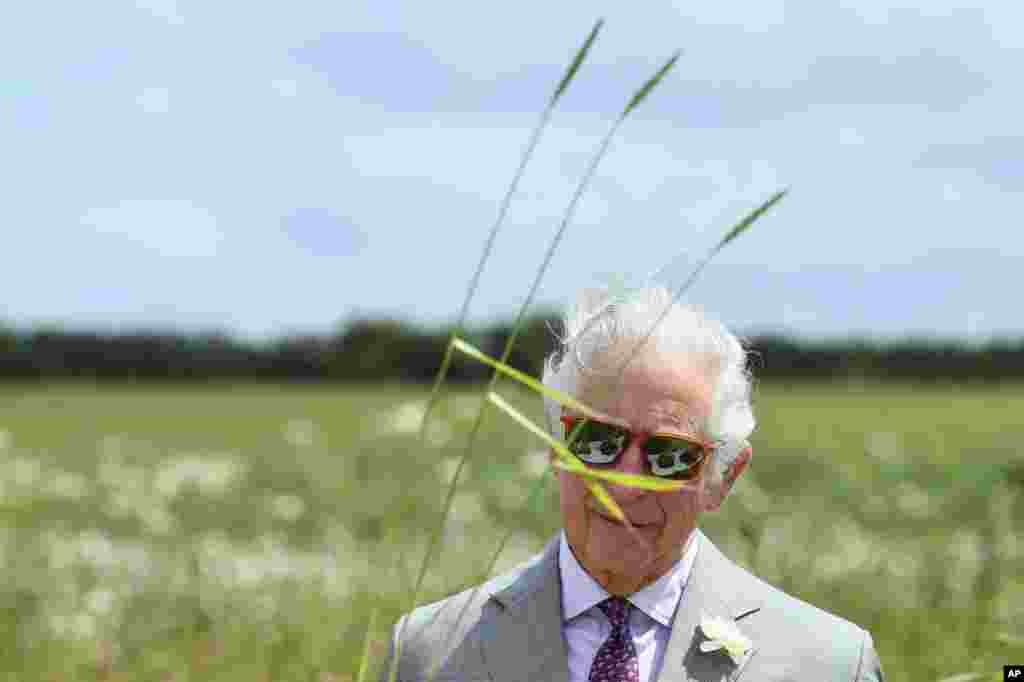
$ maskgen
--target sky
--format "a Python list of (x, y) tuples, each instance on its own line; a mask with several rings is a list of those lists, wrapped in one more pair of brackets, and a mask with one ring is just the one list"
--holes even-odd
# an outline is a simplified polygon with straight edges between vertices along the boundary
[(390, 316), (431, 324), (453, 320), (532, 128), (571, 57), (599, 17), (606, 20), (592, 53), (561, 102), (515, 196), (469, 314), (476, 324), (511, 317), (522, 303), (577, 184), (602, 138), (635, 90), (677, 49), (683, 51), (675, 69), (621, 126), (571, 221), (537, 293), (538, 306), (558, 306), (610, 276), (636, 281), (670, 262), (665, 283), (676, 284), (734, 223), (775, 191), (791, 188), (785, 200), (716, 258), (685, 297), (742, 333), (777, 331), (812, 337), (941, 337), (977, 341), (1024, 332), (1019, 296), (1024, 244), (1019, 216), (1024, 187), (1024, 132), (1021, 127), (1024, 11), (1010, 2), (955, 3), (937, 0), (897, 6), (878, 2), (563, 2), (474, 3), (155, 0), (58, 3), (41, 0), (7, 8), (0, 35), (0, 181), (3, 185), (0, 322), (79, 328), (217, 330), (253, 337), (328, 331), (358, 316)]

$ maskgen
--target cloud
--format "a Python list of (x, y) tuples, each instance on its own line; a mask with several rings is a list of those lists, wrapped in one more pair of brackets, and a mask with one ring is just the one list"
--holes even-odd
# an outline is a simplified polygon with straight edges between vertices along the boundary
[(151, 87), (143, 90), (139, 95), (137, 99), (137, 103), (142, 111), (148, 114), (166, 114), (169, 110), (169, 106), (170, 94), (168, 88)]
[(1024, 136), (988, 136), (982, 131), (978, 131), (979, 140), (973, 143), (935, 144), (926, 149), (917, 160), (917, 165), (923, 168), (942, 169), (960, 169), (973, 171), (986, 181), (1009, 192), (1018, 192), (1024, 189)]
[(347, 221), (322, 208), (298, 208), (282, 220), (282, 226), (289, 239), (310, 253), (320, 256), (348, 256), (357, 254), (365, 247), (367, 238), (359, 229)]
[(466, 98), (465, 88), (472, 81), (460, 76), (459, 71), (440, 62), (428, 48), (407, 35), (388, 33), (327, 33), (291, 51), (291, 55), (298, 63), (312, 66), (327, 75), (335, 92), (344, 95), (358, 96), (363, 102), (372, 102), (391, 112), (412, 112), (460, 110), (459, 101)]
[(296, 97), (299, 93), (299, 85), (297, 81), (293, 79), (282, 78), (271, 81), (271, 86), (277, 93), (283, 97)]
[(88, 209), (81, 219), (81, 223), (102, 235), (114, 236), (164, 257), (175, 258), (210, 258), (216, 256), (223, 236), (216, 219), (209, 211), (187, 200), (123, 200), (115, 205)]
[(136, 0), (136, 4), (139, 9), (149, 12), (155, 17), (162, 19), (172, 25), (180, 25), (184, 24), (184, 19), (181, 15), (177, 0)]

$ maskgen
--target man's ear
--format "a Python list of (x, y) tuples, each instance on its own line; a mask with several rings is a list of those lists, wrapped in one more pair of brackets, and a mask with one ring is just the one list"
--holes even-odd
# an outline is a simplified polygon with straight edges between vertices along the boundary
[(752, 448), (749, 443), (744, 442), (741, 448), (743, 448), (723, 475), (721, 481), (714, 485), (706, 504), (706, 511), (718, 511), (731, 490), (734, 483), (747, 467), (752, 459)]

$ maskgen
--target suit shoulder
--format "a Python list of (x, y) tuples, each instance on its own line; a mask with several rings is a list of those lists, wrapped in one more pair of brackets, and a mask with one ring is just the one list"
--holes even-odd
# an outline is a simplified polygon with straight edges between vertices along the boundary
[(491, 596), (511, 585), (532, 565), (539, 560), (538, 556), (504, 573), (445, 598), (419, 607), (401, 617), (395, 625), (381, 680), (387, 680), (387, 671), (394, 656), (398, 639), (401, 635), (401, 649), (397, 680), (417, 680), (433, 671), (436, 666), (447, 663), (457, 669), (476, 656), (473, 632), (479, 623)]
[[(404, 637), (408, 640), (434, 641), (440, 637), (450, 638), (453, 626), (464, 632), (477, 622), (484, 607), (492, 595), (503, 590), (514, 583), (528, 569), (539, 561), (540, 554), (511, 569), (480, 584), (470, 587), (443, 599), (419, 607), (403, 618), (407, 618)], [(397, 627), (401, 626), (401, 619)]]
[(779, 614), (794, 628), (805, 631), (828, 632), (832, 638), (846, 638), (859, 641), (865, 631), (858, 625), (838, 615), (823, 609), (786, 592), (749, 573), (751, 579), (757, 581), (759, 590), (762, 596), (763, 610)]
[(808, 666), (841, 673), (837, 679), (854, 679), (863, 666), (864, 659), (876, 656), (870, 634), (862, 627), (844, 618), (807, 602), (784, 591), (740, 567), (733, 564), (735, 570), (742, 574), (742, 578), (732, 583), (739, 585), (746, 601), (759, 604), (759, 609), (748, 617), (738, 619), (739, 626), (759, 643), (759, 656), (774, 652), (785, 655), (790, 662)]

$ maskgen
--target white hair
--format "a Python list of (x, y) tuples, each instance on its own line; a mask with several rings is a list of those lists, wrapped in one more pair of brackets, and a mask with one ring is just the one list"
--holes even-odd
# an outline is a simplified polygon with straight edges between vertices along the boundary
[[(623, 364), (635, 355), (641, 357), (655, 352), (664, 357), (697, 362), (706, 367), (713, 389), (711, 410), (705, 423), (699, 425), (707, 436), (717, 442), (708, 483), (715, 484), (745, 447), (755, 425), (751, 402), (751, 376), (746, 364), (746, 353), (740, 341), (719, 322), (707, 317), (697, 308), (673, 302), (671, 293), (662, 286), (651, 286), (613, 295), (608, 289), (584, 289), (563, 316), (563, 331), (559, 347), (545, 361), (542, 383), (577, 397), (583, 375), (616, 381)], [(560, 422), (561, 404), (545, 396), (544, 405), (549, 432), (556, 438), (562, 438)], [(623, 362), (607, 362), (612, 357), (620, 358)]]

